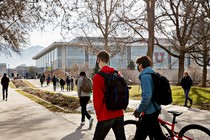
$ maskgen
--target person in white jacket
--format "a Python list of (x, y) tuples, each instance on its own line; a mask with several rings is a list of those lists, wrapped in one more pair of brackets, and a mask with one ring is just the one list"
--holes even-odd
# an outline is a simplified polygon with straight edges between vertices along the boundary
[[(86, 107), (90, 99), (90, 92), (86, 92), (82, 91), (82, 88), (83, 80), (86, 76), (86, 73), (84, 72), (80, 72), (80, 76), (77, 83), (77, 91), (80, 102), (81, 110), (81, 116), (82, 114), (81, 121), (81, 126), (85, 125), (85, 118), (86, 116), (88, 120), (89, 118), (89, 129), (93, 128), (92, 127), (93, 121), (93, 119), (89, 113), (87, 112)], [(91, 85), (92, 87), (92, 84)]]

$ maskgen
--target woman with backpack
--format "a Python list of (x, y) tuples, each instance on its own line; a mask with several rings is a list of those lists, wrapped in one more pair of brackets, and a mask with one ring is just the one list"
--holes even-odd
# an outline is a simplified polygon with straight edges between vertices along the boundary
[(93, 123), (93, 119), (89, 113), (87, 112), (86, 107), (88, 103), (90, 100), (90, 94), (92, 91), (92, 81), (89, 77), (88, 79), (85, 72), (80, 72), (80, 77), (78, 78), (77, 85), (77, 91), (80, 103), (82, 116), (81, 119), (81, 126), (85, 125), (85, 118), (86, 116), (89, 121), (89, 129), (91, 129)]

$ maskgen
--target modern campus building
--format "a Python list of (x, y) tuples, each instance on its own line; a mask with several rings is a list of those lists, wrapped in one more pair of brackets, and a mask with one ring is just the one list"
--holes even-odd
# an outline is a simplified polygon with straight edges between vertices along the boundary
[[(71, 68), (75, 64), (83, 65), (87, 64), (88, 68), (94, 68), (96, 60), (96, 55), (98, 51), (104, 48), (103, 38), (95, 37), (78, 37), (68, 42), (55, 42), (34, 56), (32, 60), (36, 60), (36, 67), (41, 68), (44, 70), (52, 68), (53, 70), (62, 69), (66, 69)], [(136, 39), (135, 43), (128, 43), (127, 40), (125, 44), (125, 39), (121, 38), (116, 39), (110, 38), (109, 41), (111, 57), (110, 61), (110, 65), (116, 68), (126, 68), (132, 59), (135, 63), (137, 57), (146, 55), (147, 51), (147, 45), (145, 41)], [(154, 68), (159, 69), (178, 69), (178, 60), (170, 55), (162, 49), (156, 46), (154, 48), (154, 57), (153, 55)], [(190, 65), (190, 60), (186, 61), (186, 65)], [(161, 42), (167, 42), (163, 39), (160, 39)]]

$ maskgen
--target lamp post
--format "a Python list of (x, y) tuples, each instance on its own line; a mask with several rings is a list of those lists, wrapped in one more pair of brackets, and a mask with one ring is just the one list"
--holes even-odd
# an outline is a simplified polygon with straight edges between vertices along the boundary
[(10, 77), (9, 74), (9, 70), (10, 64), (8, 64), (8, 77)]
[(46, 67), (45, 72), (47, 71), (47, 61), (46, 63)]
[(52, 79), (52, 75), (53, 73), (52, 68), (53, 62), (51, 60), (51, 77)]

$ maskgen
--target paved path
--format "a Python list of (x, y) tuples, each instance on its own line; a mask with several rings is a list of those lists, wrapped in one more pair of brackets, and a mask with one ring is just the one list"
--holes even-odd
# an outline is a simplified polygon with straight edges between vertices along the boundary
[[(88, 122), (83, 128), (79, 128), (81, 115), (80, 114), (62, 113), (54, 113), (50, 111), (38, 104), (32, 101), (28, 98), (18, 93), (13, 89), (10, 88), (8, 101), (0, 101), (0, 140), (38, 140), (36, 139), (44, 140), (92, 140), (94, 132), (96, 123), (95, 114), (91, 114), (94, 120), (93, 130), (88, 130)], [(170, 105), (163, 108), (163, 114), (160, 116), (167, 120), (171, 120), (171, 116), (167, 114), (166, 110), (172, 110), (185, 112), (177, 118), (178, 124), (178, 129), (187, 124), (194, 123), (203, 125), (209, 129), (210, 129), (210, 112), (202, 110), (194, 109), (190, 109), (183, 107)], [(28, 80), (28, 81), (41, 89), (53, 91), (51, 86), (45, 87), (40, 87), (38, 80)], [(110, 131), (105, 140), (113, 140), (113, 133), (114, 132)], [(130, 119), (135, 119), (130, 113), (125, 113), (125, 120)], [(130, 101), (129, 107), (135, 107), (138, 103), (138, 101)], [(76, 92), (61, 92), (64, 94), (76, 96)]]

